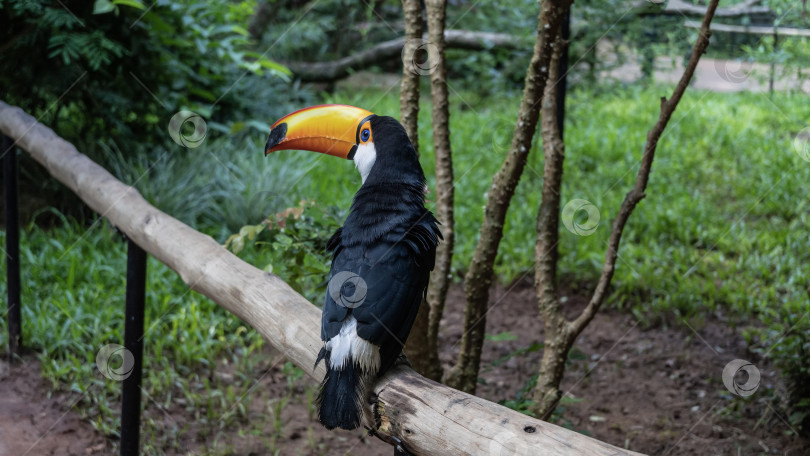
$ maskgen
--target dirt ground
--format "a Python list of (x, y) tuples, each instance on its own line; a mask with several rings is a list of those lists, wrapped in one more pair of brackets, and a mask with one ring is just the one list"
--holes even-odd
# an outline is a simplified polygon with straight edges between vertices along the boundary
[[(568, 369), (563, 384), (567, 396), (577, 400), (566, 405), (557, 423), (618, 446), (652, 455), (742, 455), (765, 454), (796, 455), (810, 454), (810, 441), (794, 438), (778, 404), (766, 390), (782, 387), (779, 374), (766, 362), (748, 351), (740, 333), (719, 314), (707, 315), (704, 322), (645, 328), (627, 312), (609, 311), (599, 314), (576, 343), (575, 356)], [(0, 364), (0, 456), (71, 455), (113, 454), (113, 443), (98, 433), (71, 408), (77, 399), (68, 393), (51, 395), (49, 386), (40, 376), (38, 362), (29, 356), (21, 365)], [(487, 333), (493, 335), (509, 331), (515, 336), (514, 340), (486, 341), (478, 396), (495, 401), (514, 398), (538, 367), (540, 351), (508, 357), (517, 350), (543, 339), (531, 284), (519, 283), (507, 289), (499, 286), (493, 290)], [(281, 438), (273, 443), (279, 454), (331, 454), (365, 456), (392, 453), (391, 447), (360, 432), (328, 432), (310, 418), (302, 395), (306, 385), (297, 385), (294, 397), (281, 411)], [(177, 454), (202, 454), (211, 449), (216, 454), (269, 455), (267, 436), (273, 434), (273, 420), (264, 420), (263, 433), (247, 432), (240, 426), (216, 436), (195, 434), (194, 426), (179, 439), (185, 451)], [(286, 376), (278, 366), (268, 371), (256, 371), (248, 422), (266, 418), (274, 400), (288, 389)], [(762, 373), (761, 390), (745, 400), (733, 397), (724, 387), (720, 376), (726, 363), (737, 358), (750, 360)], [(463, 291), (458, 285), (450, 291), (441, 340), (443, 364), (448, 367), (454, 359), (462, 329)], [(179, 406), (170, 408), (166, 424), (187, 424), (191, 417)], [(572, 294), (565, 303), (572, 312), (584, 306), (584, 298)]]

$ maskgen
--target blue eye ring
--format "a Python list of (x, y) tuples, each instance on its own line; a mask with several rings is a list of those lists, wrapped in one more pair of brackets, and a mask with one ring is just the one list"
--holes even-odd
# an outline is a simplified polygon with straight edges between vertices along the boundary
[(367, 128), (366, 128), (361, 131), (360, 138), (363, 142), (368, 141), (368, 140), (370, 137), (370, 130)]

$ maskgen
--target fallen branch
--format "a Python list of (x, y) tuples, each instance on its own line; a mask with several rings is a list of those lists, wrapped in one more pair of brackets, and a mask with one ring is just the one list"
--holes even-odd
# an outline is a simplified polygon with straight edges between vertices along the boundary
[[(407, 39), (403, 37), (380, 43), (367, 50), (330, 62), (283, 62), (297, 77), (304, 81), (311, 82), (330, 82), (346, 77), (353, 71), (369, 67), (373, 65), (400, 58)], [(447, 48), (474, 50), (486, 50), (494, 48), (503, 48), (510, 49), (520, 47), (520, 39), (507, 34), (458, 30), (446, 30), (445, 35), (445, 44)], [(427, 36), (423, 36), (426, 41)]]
[[(46, 168), (48, 172), (146, 251), (175, 271), (190, 288), (206, 296), (256, 329), (272, 346), (314, 378), (321, 380), (324, 366), (314, 369), (315, 357), (322, 344), (319, 335), (320, 311), (275, 275), (266, 273), (236, 257), (210, 237), (197, 231), (150, 205), (134, 188), (119, 181), (107, 171), (19, 108), (0, 102), (0, 129)], [(375, 386), (374, 414), (377, 419), (372, 432), (384, 441), (391, 442), (395, 436), (409, 452), (422, 455), (506, 454), (583, 455), (639, 455), (560, 427), (540, 421), (507, 408), (427, 380), (403, 365), (386, 374)]]

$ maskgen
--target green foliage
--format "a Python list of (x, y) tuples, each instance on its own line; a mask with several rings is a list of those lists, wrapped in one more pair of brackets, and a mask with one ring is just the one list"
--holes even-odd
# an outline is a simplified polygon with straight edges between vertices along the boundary
[[(100, 221), (88, 229), (63, 219), (63, 224), (49, 231), (30, 225), (24, 228), (21, 245), (23, 336), (27, 347), (37, 351), (44, 375), (56, 389), (78, 393), (78, 409), (103, 435), (116, 436), (120, 427), (120, 383), (100, 375), (96, 362), (97, 353), (104, 345), (123, 342), (126, 244), (111, 227)], [(248, 330), (241, 321), (204, 297), (191, 291), (172, 270), (150, 258), (147, 269), (143, 386), (146, 399), (141, 430), (144, 436), (142, 450), (147, 454), (159, 454), (178, 445), (178, 438), (189, 431), (189, 424), (166, 421), (166, 410), (178, 407), (185, 412), (197, 431), (213, 436), (237, 423), (244, 424), (253, 372), (268, 361), (260, 351), (263, 339), (254, 331)], [(0, 333), (6, 334), (6, 320), (1, 319)], [(6, 293), (6, 281), (0, 281), (0, 292)], [(5, 232), (0, 232), (0, 243), (5, 241)]]
[(760, 309), (759, 318), (766, 326), (747, 331), (747, 336), (755, 352), (772, 358), (788, 380), (787, 391), (791, 403), (789, 407), (791, 412), (788, 418), (793, 427), (806, 435), (810, 433), (810, 306), (805, 299), (792, 296), (784, 290), (773, 298), (782, 305), (764, 307)]
[[(162, 155), (179, 149), (167, 133), (169, 119), (182, 108), (196, 112), (208, 122), (208, 140), (237, 121), (245, 125), (262, 126), (250, 120), (266, 122), (308, 101), (308, 94), (288, 82), (290, 72), (273, 61), (249, 37), (245, 27), (255, 7), (255, 0), (198, 2), (187, 0), (176, 2), (161, 0), (145, 3), (139, 0), (82, 2), (73, 1), (9, 0), (0, 3), (0, 25), (5, 66), (0, 75), (4, 101), (19, 106), (53, 129), (84, 153), (106, 165), (104, 149), (119, 149), (128, 159), (154, 162)], [(28, 164), (23, 184), (34, 183), (41, 195), (43, 182), (48, 180), (40, 168)], [(58, 188), (45, 187), (48, 202), (76, 213), (75, 204), (63, 204), (63, 195)], [(11, 69), (10, 62), (23, 62)]]
[(265, 135), (255, 135), (248, 140), (225, 138), (206, 141), (196, 149), (175, 148), (173, 152), (166, 152), (153, 161), (142, 155), (130, 156), (114, 147), (105, 149), (104, 160), (113, 174), (125, 183), (135, 186), (145, 198), (157, 207), (188, 224), (221, 240), (239, 229), (246, 223), (258, 223), (268, 216), (292, 205), (303, 197), (296, 184), (304, 178), (309, 167), (301, 167), (297, 154), (263, 156), (263, 142), (253, 141)]
[(323, 208), (306, 201), (301, 201), (298, 206), (285, 209), (271, 216), (257, 225), (246, 225), (226, 240), (225, 246), (248, 262), (280, 276), (292, 287), (312, 302), (320, 303), (325, 295), (331, 256), (326, 250), (326, 243), (342, 224), (345, 213), (332, 206)]

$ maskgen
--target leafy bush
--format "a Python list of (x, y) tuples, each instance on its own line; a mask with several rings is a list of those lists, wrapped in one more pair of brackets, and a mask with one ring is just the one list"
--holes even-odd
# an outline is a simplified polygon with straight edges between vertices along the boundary
[[(9, 102), (17, 104), (58, 129), (62, 136), (80, 146), (83, 151), (91, 151), (96, 141), (109, 138), (129, 153), (151, 151), (159, 144), (167, 144), (166, 126), (170, 116), (181, 109), (189, 109), (209, 119), (239, 117), (239, 113), (271, 117), (279, 112), (271, 107), (288, 96), (277, 95), (281, 84), (289, 74), (287, 70), (253, 50), (245, 28), (256, 2), (172, 2), (161, 0), (149, 6), (138, 0), (97, 0), (94, 5), (86, 2), (11, 1), (2, 3), (2, 25), (12, 38), (5, 46), (4, 57), (8, 61), (26, 62), (13, 72), (1, 72), (0, 81), (7, 90)], [(245, 96), (237, 83), (243, 78), (260, 80), (271, 89)]]
[(326, 250), (326, 243), (342, 224), (345, 213), (334, 207), (320, 207), (309, 201), (301, 200), (297, 206), (291, 207), (272, 215), (257, 225), (246, 225), (226, 240), (225, 246), (248, 261), (283, 278), (286, 282), (312, 302), (320, 305), (326, 292), (331, 260), (331, 256)]
[[(24, 228), (21, 241), (23, 338), (26, 346), (37, 353), (44, 377), (49, 379), (55, 389), (74, 393), (79, 412), (104, 435), (117, 436), (120, 428), (120, 405), (121, 383), (101, 375), (96, 359), (101, 348), (108, 344), (123, 344), (126, 256), (126, 244), (115, 230), (103, 221), (88, 228), (62, 217), (62, 225), (44, 231), (33, 224)], [(244, 323), (206, 298), (190, 290), (174, 272), (150, 257), (147, 268), (143, 384), (145, 399), (141, 425), (143, 453), (162, 454), (169, 448), (179, 448), (178, 439), (190, 431), (188, 425), (165, 419), (167, 409), (184, 411), (198, 432), (218, 436), (236, 423), (244, 425), (251, 396), (247, 392), (254, 387), (254, 373), (271, 359), (260, 351), (264, 343), (258, 333), (247, 329)], [(0, 322), (0, 333), (6, 334), (6, 321), (4, 317)], [(4, 279), (0, 284), (0, 292), (5, 296), (7, 283)], [(222, 376), (223, 369), (234, 373), (230, 377)], [(5, 242), (5, 232), (0, 230), (0, 242)]]
[(186, 150), (178, 147), (175, 153), (166, 152), (153, 161), (144, 156), (128, 156), (116, 148), (107, 148), (105, 158), (112, 173), (124, 182), (136, 187), (147, 200), (162, 210), (196, 228), (221, 240), (247, 223), (258, 223), (270, 214), (280, 211), (302, 198), (302, 191), (294, 187), (306, 174), (307, 170), (300, 166), (297, 153), (277, 154), (266, 158), (263, 153), (264, 135), (256, 135), (240, 140), (226, 138), (204, 142), (199, 148)]
[(792, 426), (804, 435), (810, 435), (810, 306), (805, 295), (786, 292), (781, 296), (782, 306), (764, 306), (760, 309), (759, 318), (766, 327), (748, 331), (748, 341), (760, 355), (773, 358), (787, 380), (787, 395), (788, 403), (786, 407), (790, 412), (788, 419)]
[[(13, 0), (0, 3), (0, 28), (9, 39), (3, 39), (3, 62), (21, 62), (11, 71), (0, 71), (4, 102), (20, 106), (92, 158), (106, 166), (104, 149), (114, 149), (136, 162), (154, 162), (167, 153), (175, 153), (180, 147), (171, 140), (167, 130), (170, 118), (181, 109), (192, 110), (207, 120), (209, 140), (220, 132), (231, 133), (229, 125), (240, 122), (235, 130), (256, 133), (246, 125), (257, 125), (267, 131), (266, 122), (309, 102), (309, 94), (288, 81), (289, 71), (271, 60), (249, 37), (246, 28), (256, 4), (255, 0), (232, 2), (221, 0), (209, 2), (159, 0), (148, 4), (140, 0), (99, 0), (92, 2), (28, 0)], [(48, 180), (43, 170), (27, 159), (22, 161), (24, 188), (34, 187), (38, 196), (75, 214), (76, 200), (72, 199), (65, 205), (60, 187), (41, 187)]]

